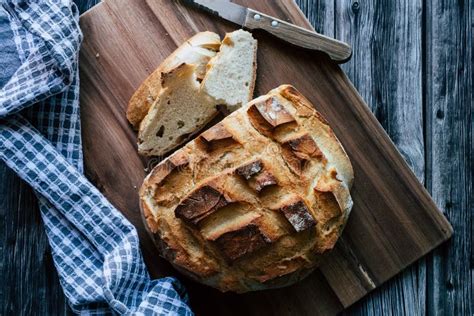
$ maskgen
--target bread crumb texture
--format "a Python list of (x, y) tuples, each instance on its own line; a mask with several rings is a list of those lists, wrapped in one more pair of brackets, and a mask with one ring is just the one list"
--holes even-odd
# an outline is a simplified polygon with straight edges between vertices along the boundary
[(257, 42), (248, 31), (239, 30), (227, 34), (222, 44), (218, 35), (211, 32), (198, 33), (182, 45), (153, 72), (138, 89), (129, 102), (127, 117), (131, 124), (138, 129), (138, 150), (140, 154), (148, 156), (161, 156), (184, 143), (192, 136), (197, 133), (223, 109), (228, 113), (247, 103), (252, 99), (256, 72), (256, 58)]
[(226, 105), (230, 111), (234, 111), (249, 102), (252, 98), (255, 81), (256, 71), (256, 62), (257, 42), (250, 33), (243, 30), (237, 30), (237, 31), (227, 34), (222, 43), (220, 50), (214, 58), (210, 60), (207, 66), (207, 73), (203, 83), (203, 90), (209, 95), (215, 99), (218, 103)]

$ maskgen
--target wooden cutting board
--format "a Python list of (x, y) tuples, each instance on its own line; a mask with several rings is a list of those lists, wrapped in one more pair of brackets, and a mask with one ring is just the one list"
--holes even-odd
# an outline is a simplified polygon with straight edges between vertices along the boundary
[[(262, 32), (254, 32), (254, 36), (259, 40), (257, 85), (255, 95), (261, 95), (283, 83), (291, 83), (305, 95), (328, 120), (347, 151), (355, 169), (355, 182), (352, 191), (354, 207), (344, 232), (334, 251), (328, 255), (320, 269), (298, 284), (287, 288), (240, 295), (223, 293), (187, 280), (172, 269), (168, 263), (158, 257), (156, 250), (145, 230), (140, 216), (137, 192), (146, 173), (158, 160), (141, 158), (136, 151), (136, 135), (125, 119), (125, 111), (128, 100), (140, 83), (182, 42), (198, 31), (211, 30), (222, 35), (236, 26), (172, 0), (106, 0), (80, 18), (84, 39), (80, 57), (81, 79), (81, 97), (84, 151), (87, 176), (137, 228), (141, 239), (144, 256), (152, 276), (176, 275), (187, 284), (192, 306), (197, 314), (254, 315), (272, 314), (285, 315), (326, 315), (335, 314), (352, 304), (450, 237), (452, 228), (418, 181), (355, 89), (337, 65), (323, 54), (290, 46)], [(312, 28), (293, 0), (242, 0), (237, 2), (304, 27)]]

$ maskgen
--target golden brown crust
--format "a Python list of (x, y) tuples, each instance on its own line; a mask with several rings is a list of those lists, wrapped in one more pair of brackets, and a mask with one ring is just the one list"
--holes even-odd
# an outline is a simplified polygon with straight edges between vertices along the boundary
[(135, 92), (132, 96), (129, 102), (127, 109), (126, 115), (128, 120), (134, 129), (138, 129), (140, 123), (147, 114), (149, 109), (155, 101), (161, 90), (161, 85), (159, 84), (161, 81), (161, 69), (159, 68), (150, 74)]
[(273, 241), (261, 231), (259, 226), (253, 223), (250, 223), (236, 230), (224, 233), (214, 240), (215, 244), (230, 261), (233, 261), (246, 255), (246, 254), (254, 252)]
[(255, 192), (259, 193), (267, 187), (279, 184), (278, 183), (277, 180), (269, 168), (264, 166), (262, 160), (258, 159), (247, 163), (235, 169), (236, 174), (237, 174), (245, 179), (249, 187), (253, 189)]
[(353, 179), (352, 167), (345, 152), (326, 121), (298, 91), (290, 86), (282, 86), (256, 99), (189, 143), (155, 168), (145, 180), (140, 193), (141, 206), (147, 227), (154, 236), (162, 255), (181, 271), (196, 280), (224, 291), (244, 292), (286, 286), (298, 281), (317, 267), (323, 254), (333, 248), (347, 220), (352, 204), (349, 190)]
[(316, 222), (304, 201), (300, 198), (296, 196), (292, 196), (290, 200), (284, 202), (278, 209), (284, 216), (288, 221), (296, 232), (301, 232), (314, 226)]
[(259, 131), (259, 132), (268, 137), (273, 137), (275, 129), (285, 124), (296, 122), (294, 118), (281, 104), (278, 99), (274, 97), (271, 97), (254, 103), (247, 109), (247, 114), (253, 127)]
[(232, 202), (230, 199), (216, 189), (209, 185), (200, 187), (194, 191), (178, 204), (175, 210), (175, 216), (188, 223), (196, 225), (201, 221), (219, 209), (222, 208)]
[(197, 139), (197, 143), (208, 152), (212, 152), (215, 148), (224, 147), (234, 144), (238, 143), (233, 137), (233, 136), (222, 124), (218, 123), (201, 134)]

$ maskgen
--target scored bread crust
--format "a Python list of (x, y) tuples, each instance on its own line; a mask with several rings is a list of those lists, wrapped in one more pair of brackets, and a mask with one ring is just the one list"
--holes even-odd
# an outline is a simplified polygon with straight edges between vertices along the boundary
[(128, 105), (126, 114), (129, 121), (134, 128), (137, 130), (141, 122), (148, 112), (150, 108), (157, 98), (162, 88), (161, 83), (161, 79), (162, 73), (166, 73), (177, 67), (182, 63), (193, 64), (197, 65), (197, 77), (202, 80), (205, 74), (207, 64), (212, 57), (214, 57), (221, 44), (219, 35), (212, 32), (207, 31), (198, 33), (186, 41), (161, 63), (159, 67), (148, 76), (136, 91), (131, 98)]
[(323, 255), (333, 248), (347, 221), (352, 205), (350, 190), (353, 180), (353, 170), (349, 158), (327, 122), (313, 107), (309, 101), (291, 85), (283, 85), (252, 101), (197, 137), (154, 168), (146, 178), (140, 190), (140, 205), (145, 224), (157, 246), (160, 254), (184, 274), (197, 281), (224, 291), (245, 292), (286, 286), (301, 280), (317, 267)]

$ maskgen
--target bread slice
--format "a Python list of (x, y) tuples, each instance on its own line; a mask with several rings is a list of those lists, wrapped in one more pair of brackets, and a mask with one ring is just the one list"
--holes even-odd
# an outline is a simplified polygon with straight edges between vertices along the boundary
[(210, 60), (207, 66), (207, 72), (202, 84), (203, 91), (214, 98), (220, 104), (225, 105), (229, 111), (233, 111), (248, 103), (252, 98), (255, 85), (256, 73), (256, 64), (257, 42), (248, 31), (238, 30), (226, 35), (216, 56)]
[(152, 106), (148, 113), (143, 120), (140, 126), (138, 138), (138, 150), (140, 154), (151, 156), (158, 156), (167, 152), (186, 141), (194, 133), (198, 131), (214, 117), (218, 112), (216, 109), (214, 100), (206, 94), (201, 93), (200, 86), (197, 75), (197, 66), (183, 63), (170, 71), (162, 74), (161, 84), (162, 88), (157, 100)]
[(183, 63), (192, 64), (196, 65), (196, 75), (199, 80), (203, 79), (206, 71), (206, 67), (210, 59), (215, 56), (221, 44), (220, 37), (216, 33), (210, 32), (200, 32), (193, 36), (183, 44), (173, 53), (163, 61), (161, 65), (144, 81), (131, 98), (128, 105), (127, 114), (127, 118), (134, 128), (138, 129), (139, 125), (148, 112), (150, 108), (157, 98), (161, 90), (161, 73), (170, 71)]
[[(224, 105), (231, 111), (251, 100), (255, 83), (256, 61), (256, 42), (250, 33), (240, 30), (226, 35), (223, 43), (220, 47), (219, 53), (210, 59), (203, 79), (205, 58), (197, 58), (194, 63), (184, 63), (172, 69), (167, 69), (177, 58), (160, 68), (168, 70), (162, 73), (162, 79), (159, 85), (161, 90), (157, 98), (140, 125), (138, 139), (138, 150), (140, 154), (150, 156), (158, 156), (163, 155), (185, 142), (194, 134), (198, 132), (213, 118), (218, 114), (220, 105)], [(185, 51), (179, 53), (180, 58), (192, 61), (197, 54), (204, 55), (205, 48), (193, 46), (191, 53), (194, 57), (183, 58)]]

